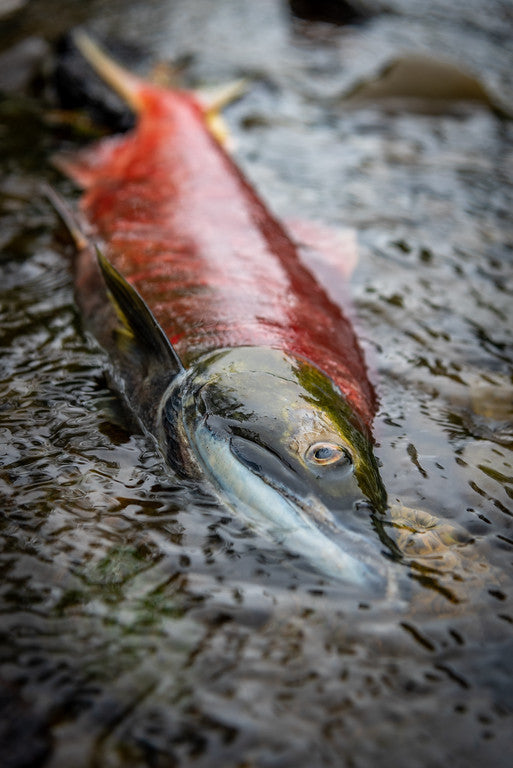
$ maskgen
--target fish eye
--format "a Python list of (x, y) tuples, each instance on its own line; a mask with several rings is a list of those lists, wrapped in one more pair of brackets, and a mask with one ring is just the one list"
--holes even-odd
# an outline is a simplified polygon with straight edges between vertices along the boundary
[(352, 465), (352, 459), (348, 451), (339, 445), (328, 442), (319, 442), (310, 446), (307, 450), (305, 456), (306, 460), (319, 466), (332, 465), (338, 463), (342, 463), (345, 465)]

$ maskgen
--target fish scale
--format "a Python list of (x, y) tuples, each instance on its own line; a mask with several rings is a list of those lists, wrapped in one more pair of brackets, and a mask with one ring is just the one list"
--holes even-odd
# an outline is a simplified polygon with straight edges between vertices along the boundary
[[(380, 541), (386, 538), (380, 517), (387, 499), (372, 448), (371, 424), (377, 402), (354, 331), (344, 313), (301, 260), (300, 247), (266, 207), (212, 132), (212, 108), (205, 107), (194, 93), (155, 87), (118, 68), (91, 40), (81, 38), (80, 48), (107, 80), (126, 96), (137, 112), (136, 128), (124, 136), (105, 139), (76, 155), (58, 160), (61, 168), (85, 189), (80, 204), (85, 231), (54, 193), (50, 194), (78, 245), (74, 266), (76, 296), (87, 324), (110, 355), (112, 380), (141, 424), (156, 438), (168, 463), (179, 476), (207, 480), (225, 504), (261, 534), (272, 537), (280, 547), (306, 559), (321, 574), (382, 592), (388, 578)], [(326, 262), (334, 283), (344, 276), (331, 251)], [(101, 245), (96, 254), (90, 238)]]
[(95, 234), (104, 242), (109, 260), (141, 294), (186, 365), (216, 347), (267, 345), (311, 360), (332, 378), (368, 426), (375, 411), (375, 398), (353, 329), (339, 307), (332, 302), (301, 262), (296, 245), (275, 217), (271, 214), (208, 129), (205, 112), (193, 94), (154, 87), (141, 81), (138, 87), (139, 117), (135, 130), (121, 138), (103, 140), (65, 164), (67, 172), (86, 188), (80, 207)]

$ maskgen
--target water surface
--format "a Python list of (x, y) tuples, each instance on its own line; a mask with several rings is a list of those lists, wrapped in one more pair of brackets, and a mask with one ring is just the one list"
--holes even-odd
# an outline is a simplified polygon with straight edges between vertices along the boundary
[(3, 48), (11, 50), (33, 36), (51, 43), (55, 34), (86, 20), (91, 34), (133, 47), (134, 67), (146, 72), (155, 60), (180, 60), (187, 83), (215, 83), (246, 75), (252, 80), (246, 96), (226, 111), (237, 161), (276, 213), (358, 230), (359, 262), (350, 284), (354, 319), (381, 402), (373, 431), (391, 505), (384, 526), (397, 548), (383, 549), (392, 573), (388, 595), (380, 598), (329, 581), (247, 529), (202, 488), (185, 486), (170, 475), (150, 438), (134, 431), (115, 394), (107, 387), (104, 353), (83, 332), (73, 299), (66, 238), (38, 185), (46, 179), (71, 199), (76, 193), (48, 164), (52, 152), (88, 141), (90, 135), (56, 121), (46, 62), (38, 79), (7, 95), (0, 105), (1, 183), (1, 505), (0, 741), (8, 766), (240, 766), (360, 766), (509, 765), (512, 727), (513, 591), (513, 333), (512, 124), (483, 106), (433, 114), (346, 109), (341, 95), (392, 57), (413, 50), (455, 57), (503, 99), (511, 95), (511, 7), (506, 3), (431, 4), (391, 2), (353, 28), (292, 22), (284, 2), (218, 2), (152, 1), (70, 3), (57, 24), (47, 22), (60, 4), (47, 0), (3, 19)]

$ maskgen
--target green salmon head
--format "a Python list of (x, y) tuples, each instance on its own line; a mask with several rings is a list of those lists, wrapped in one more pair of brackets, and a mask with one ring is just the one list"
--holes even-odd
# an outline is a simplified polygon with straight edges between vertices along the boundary
[(330, 378), (312, 364), (272, 349), (247, 347), (214, 352), (202, 358), (175, 381), (163, 399), (161, 436), (171, 460), (178, 455), (182, 464), (190, 462), (208, 477), (225, 502), (258, 531), (279, 541), (290, 552), (305, 557), (319, 572), (358, 584), (383, 582), (384, 564), (374, 523), (387, 500), (367, 432)]

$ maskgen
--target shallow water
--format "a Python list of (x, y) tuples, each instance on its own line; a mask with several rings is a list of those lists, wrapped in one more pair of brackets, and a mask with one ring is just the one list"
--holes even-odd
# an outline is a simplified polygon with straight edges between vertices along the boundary
[[(246, 95), (226, 111), (238, 162), (277, 214), (356, 228), (360, 259), (351, 281), (352, 312), (381, 401), (374, 428), (388, 498), (406, 522), (389, 513), (385, 527), (403, 554), (388, 558), (391, 577), (388, 595), (378, 597), (326, 581), (230, 516), (206, 490), (178, 483), (168, 472), (151, 440), (135, 432), (106, 382), (104, 354), (83, 333), (73, 301), (65, 241), (55, 215), (38, 190), (41, 180), (49, 181), (68, 197), (75, 193), (48, 165), (51, 152), (87, 139), (51, 119), (52, 97), (42, 85), (8, 96), (1, 104), (1, 207), (1, 515), (0, 742), (8, 766), (339, 766), (479, 764), (509, 765), (513, 714), (513, 541), (512, 150), (512, 125), (483, 107), (448, 114), (388, 113), (372, 107), (347, 111), (341, 93), (401, 52), (417, 50), (452, 56), (504, 99), (511, 95), (511, 11), (508, 3), (429, 4), (393, 2), (358, 26), (342, 28), (291, 22), (285, 2), (217, 2), (215, 14), (207, 1), (142, 2), (70, 4), (58, 31), (89, 17), (90, 32), (135, 46), (141, 71), (158, 59), (181, 59), (187, 81), (218, 83), (245, 75), (253, 81)], [(45, 22), (58, 4), (48, 0), (4, 21), (4, 48), (37, 34), (53, 37)], [(413, 509), (436, 517), (434, 534), (412, 532), (418, 522)]]

